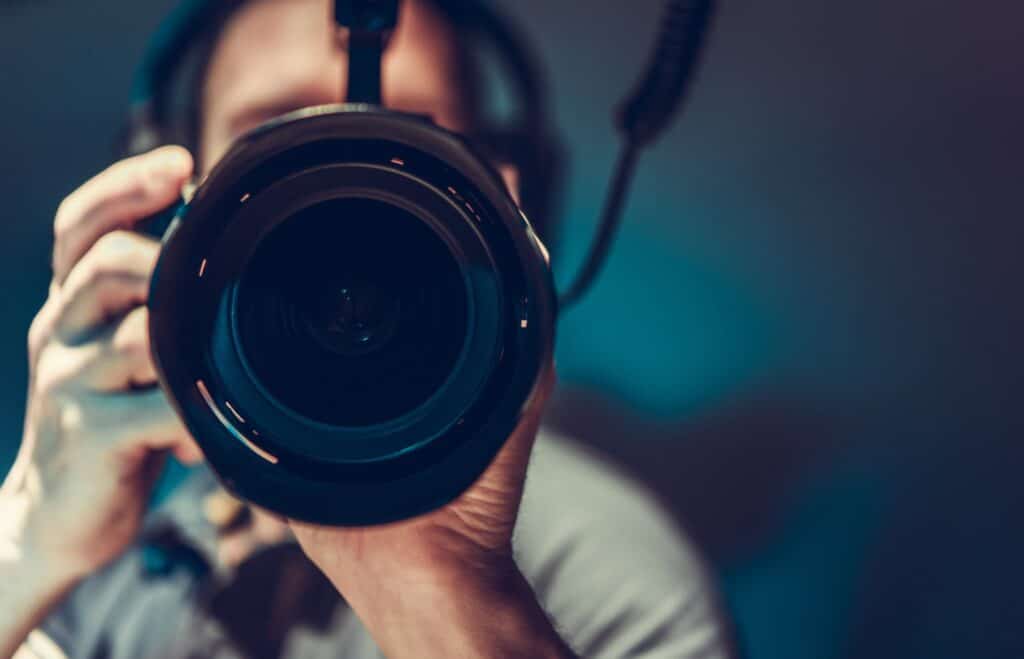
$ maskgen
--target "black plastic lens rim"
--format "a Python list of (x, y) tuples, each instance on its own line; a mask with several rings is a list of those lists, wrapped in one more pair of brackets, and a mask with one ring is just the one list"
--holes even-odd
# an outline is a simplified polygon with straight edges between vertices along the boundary
[[(237, 143), (210, 174), (168, 232), (152, 285), (150, 299), (152, 348), (162, 384), (223, 483), (241, 497), (295, 519), (331, 525), (363, 525), (393, 521), (428, 512), (454, 499), (478, 478), (516, 426), (551, 355), (554, 335), (555, 301), (546, 252), (504, 188), (499, 176), (464, 140), (422, 118), (364, 106), (338, 105), (307, 109), (285, 116), (251, 133)], [(195, 314), (199, 302), (190, 284), (204, 264), (199, 250), (219, 220), (234, 216), (223, 207), (246, 203), (241, 198), (278, 180), (284, 171), (299, 172), (340, 162), (369, 165), (417, 180), (452, 206), (461, 209), (462, 223), (473, 227), (492, 256), (490, 275), (500, 287), (502, 299), (501, 343), (477, 397), (440, 435), (372, 461), (326, 460), (311, 453), (288, 453), (263, 436), (247, 433), (246, 416), (226, 406), (225, 386), (207, 360)]]

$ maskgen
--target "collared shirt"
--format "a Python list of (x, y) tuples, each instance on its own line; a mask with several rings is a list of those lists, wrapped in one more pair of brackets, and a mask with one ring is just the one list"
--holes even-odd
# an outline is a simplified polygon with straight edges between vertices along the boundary
[[(150, 659), (277, 657), (313, 659), (332, 657), (375, 658), (382, 656), (372, 638), (335, 589), (290, 540), (259, 550), (234, 569), (217, 564), (218, 529), (203, 503), (219, 486), (205, 467), (194, 474), (147, 519), (140, 543), (119, 559), (81, 584), (39, 630), (69, 658)], [(517, 563), (562, 637), (581, 657), (619, 659), (630, 657), (711, 659), (731, 656), (729, 637), (709, 576), (693, 547), (642, 489), (569, 441), (542, 430), (532, 457), (513, 543)], [(35, 638), (36, 647), (46, 646), (45, 639)]]

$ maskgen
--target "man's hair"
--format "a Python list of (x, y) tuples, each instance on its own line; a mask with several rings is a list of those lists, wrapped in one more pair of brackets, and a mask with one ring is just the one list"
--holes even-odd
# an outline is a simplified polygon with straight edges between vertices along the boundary
[[(184, 146), (199, 158), (202, 135), (202, 116), (205, 104), (206, 82), (210, 64), (229, 21), (244, 5), (257, 0), (211, 0), (211, 9), (208, 20), (182, 55), (181, 63), (170, 78), (160, 127), (167, 139)], [(455, 71), (455, 88), (459, 95), (459, 102), (471, 125), (480, 116), (482, 100), (479, 65), (468, 42), (462, 37), (451, 12), (455, 10), (443, 0), (414, 0), (428, 7), (451, 29)]]

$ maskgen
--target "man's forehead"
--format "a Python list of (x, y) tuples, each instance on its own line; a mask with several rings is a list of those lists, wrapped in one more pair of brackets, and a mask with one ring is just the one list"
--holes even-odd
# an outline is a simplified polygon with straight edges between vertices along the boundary
[[(252, 0), (241, 7), (229, 20), (214, 51), (208, 72), (204, 97), (207, 120), (250, 123), (299, 107), (343, 100), (346, 59), (333, 21), (331, 0)], [(391, 39), (383, 63), (383, 93), (387, 104), (402, 109), (435, 114), (444, 123), (452, 123), (458, 115), (455, 53), (449, 27), (437, 13), (422, 2), (405, 0), (399, 26)]]

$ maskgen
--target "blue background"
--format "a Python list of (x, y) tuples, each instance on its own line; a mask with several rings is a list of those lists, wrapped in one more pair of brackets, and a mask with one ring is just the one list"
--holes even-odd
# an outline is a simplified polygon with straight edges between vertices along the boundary
[[(1024, 7), (1021, 3), (849, 2), (725, 0), (684, 120), (642, 160), (623, 231), (594, 293), (561, 323), (558, 356), (562, 384), (550, 422), (571, 431), (649, 482), (708, 553), (719, 572), (744, 643), (754, 659), (853, 657), (1023, 657), (1024, 490), (1017, 475), (1022, 462), (1020, 249), (1024, 163)], [(0, 273), (4, 302), (0, 347), (1, 465), (16, 451), (24, 405), (26, 329), (47, 288), (51, 215), (62, 197), (108, 163), (135, 61), (168, 1), (0, 2)], [(660, 2), (520, 2), (505, 5), (528, 26), (551, 67), (557, 112), (574, 157), (558, 270), (564, 282), (586, 246), (616, 147), (608, 113), (644, 63)]]

